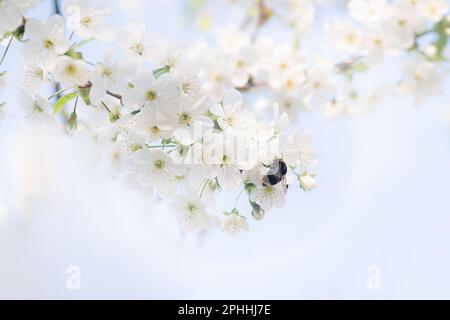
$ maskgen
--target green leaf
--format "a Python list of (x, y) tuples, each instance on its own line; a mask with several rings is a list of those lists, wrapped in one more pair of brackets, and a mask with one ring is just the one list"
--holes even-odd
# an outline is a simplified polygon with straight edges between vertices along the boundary
[(60, 98), (58, 100), (55, 104), (53, 110), (53, 114), (55, 114), (59, 113), (68, 102), (76, 98), (78, 94), (78, 92), (73, 92), (75, 93), (71, 93)]
[(79, 42), (74, 44), (71, 49), (76, 49), (81, 47), (85, 45), (95, 39), (93, 38), (87, 38), (89, 39), (85, 39)]
[(65, 54), (65, 55), (70, 57), (75, 60), (83, 60), (83, 55), (82, 53), (77, 51), (73, 49), (68, 50)]
[(158, 69), (153, 70), (153, 75), (156, 77), (154, 78), (158, 78), (162, 75), (169, 72), (170, 70), (170, 66), (167, 65), (163, 67)]

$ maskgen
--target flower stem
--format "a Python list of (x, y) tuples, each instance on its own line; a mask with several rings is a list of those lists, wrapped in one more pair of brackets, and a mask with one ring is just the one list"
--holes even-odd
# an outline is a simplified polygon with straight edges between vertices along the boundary
[(78, 102), (79, 98), (79, 95), (77, 95), (74, 105), (74, 107), (72, 113), (76, 113), (77, 109)]
[(243, 193), (246, 189), (244, 187), (240, 192), (236, 198), (234, 207), (236, 208), (239, 200)]
[(107, 94), (119, 100), (123, 99), (121, 98), (123, 97), (119, 94), (113, 93), (108, 90), (107, 89)]
[(207, 185), (208, 185), (209, 181), (209, 179), (206, 179), (201, 191), (199, 197), (199, 199), (201, 199), (205, 190)]
[(163, 145), (146, 145), (146, 147), (150, 149), (155, 148), (160, 148), (171, 147), (175, 147), (178, 145), (161, 144)]
[(61, 11), (60, 9), (59, 2), (58, 0), (54, 0), (53, 3), (53, 10), (54, 14), (58, 14), (61, 15)]
[(58, 96), (62, 93), (69, 90), (76, 89), (74, 88), (65, 88), (58, 90), (51, 95), (48, 99), (49, 100), (50, 100), (56, 96)]
[(3, 62), (9, 50), (11, 45), (14, 38), (13, 34), (10, 38), (10, 39), (4, 52), (0, 61), (0, 67)]

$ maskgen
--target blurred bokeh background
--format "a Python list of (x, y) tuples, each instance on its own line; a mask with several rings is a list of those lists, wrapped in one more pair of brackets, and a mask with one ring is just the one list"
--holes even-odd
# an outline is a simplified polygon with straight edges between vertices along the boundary
[[(442, 112), (449, 107), (450, 89), (448, 78), (440, 95), (429, 98), (417, 106), (412, 99), (393, 95), (379, 101), (367, 115), (329, 120), (314, 110), (302, 113), (296, 126), (312, 129), (319, 160), (317, 169), (319, 187), (308, 194), (292, 188), (284, 208), (271, 211), (262, 222), (251, 221), (250, 231), (235, 237), (216, 231), (193, 234), (183, 234), (163, 201), (150, 203), (98, 168), (99, 150), (90, 137), (82, 134), (70, 136), (56, 134), (57, 130), (26, 125), (19, 118), (7, 116), (0, 123), (0, 298), (174, 298), (178, 299), (215, 298), (241, 299), (324, 298), (336, 299), (351, 298), (450, 298), (450, 138), (449, 120)], [(118, 25), (129, 20), (145, 23), (149, 31), (185, 41), (214, 41), (214, 29), (240, 18), (239, 7), (230, 7), (228, 1), (135, 1), (114, 1), (113, 22)], [(321, 26), (326, 19), (342, 14), (345, 1), (321, 1), (316, 22), (304, 42), (304, 51), (310, 56), (326, 54), (321, 39)], [(364, 77), (365, 86), (388, 82), (399, 70), (396, 60), (382, 64)], [(72, 290), (66, 285), (71, 273), (70, 265), (79, 267), (81, 283), (79, 290)], [(12, 48), (4, 67), (12, 70), (20, 63), (18, 46)], [(274, 25), (267, 28), (266, 34), (282, 42), (286, 35)], [(44, 18), (50, 15), (51, 6), (42, 5), (32, 12), (33, 16)], [(9, 88), (1, 98), (10, 101), (17, 99), (17, 92)], [(101, 57), (103, 48), (97, 44), (89, 44)], [(18, 76), (12, 73), (11, 80)]]

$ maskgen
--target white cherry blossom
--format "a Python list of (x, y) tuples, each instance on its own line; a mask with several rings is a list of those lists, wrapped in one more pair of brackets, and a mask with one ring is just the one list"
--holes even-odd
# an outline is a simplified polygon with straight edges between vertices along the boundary
[(245, 218), (242, 216), (234, 214), (229, 214), (231, 215), (226, 216), (222, 223), (221, 229), (225, 232), (230, 235), (236, 235), (242, 232), (243, 231), (248, 231), (249, 227), (247, 222)]
[(436, 23), (440, 21), (449, 10), (449, 2), (446, 0), (419, 0), (417, 7), (418, 12), (426, 18)]
[(0, 38), (4, 33), (13, 31), (19, 27), (23, 22), (23, 14), (30, 8), (36, 5), (40, 0), (2, 0), (0, 3)]
[(273, 208), (273, 207), (280, 208), (284, 205), (285, 201), (283, 187), (281, 183), (273, 186), (271, 185), (262, 185), (264, 184), (259, 185), (251, 192), (250, 196), (250, 200), (258, 204), (263, 210), (267, 211)]
[(350, 15), (356, 19), (363, 22), (369, 27), (374, 28), (380, 28), (380, 23), (385, 14), (385, 12), (387, 9), (387, 0), (350, 0), (348, 3), (348, 7)]
[(217, 121), (220, 127), (224, 130), (238, 130), (247, 128), (251, 127), (255, 124), (255, 120), (251, 113), (241, 107), (243, 107), (243, 99), (241, 94), (236, 90), (231, 90), (226, 92), (222, 104), (216, 104), (212, 106), (211, 111), (217, 118)]
[(106, 23), (106, 18), (110, 13), (110, 8), (104, 5), (104, 1), (76, 0), (66, 0), (63, 4), (62, 9), (64, 14), (67, 18), (68, 26), (79, 36), (83, 38), (96, 38), (103, 41), (108, 41), (112, 40), (113, 36), (111, 28)]
[(193, 232), (200, 231), (205, 229), (217, 227), (218, 225), (217, 219), (216, 219), (207, 212), (205, 204), (200, 200), (196, 194), (190, 194), (186, 196), (176, 196), (172, 202), (172, 206), (177, 217), (179, 221), (180, 226), (183, 231), (189, 232)]
[(64, 19), (59, 15), (54, 15), (45, 23), (35, 19), (29, 19), (26, 24), (25, 29), (25, 35), (28, 39), (28, 41), (23, 47), (22, 53), (28, 63), (36, 61), (46, 68), (51, 69), (55, 66), (58, 56), (65, 54), (70, 48), (70, 43), (65, 34), (66, 33)]
[(140, 70), (132, 81), (132, 86), (128, 86), (123, 95), (122, 100), (123, 104), (132, 110), (136, 110), (145, 107), (156, 107), (159, 105), (170, 102), (169, 105), (174, 105), (171, 103), (175, 100), (174, 104), (179, 99), (180, 93), (176, 85), (176, 81), (171, 75), (165, 74), (156, 79), (152, 71), (148, 70)]
[(56, 61), (55, 69), (53, 74), (56, 80), (61, 82), (68, 88), (86, 85), (89, 81), (89, 70), (87, 65), (84, 61), (80, 60), (76, 60), (70, 57), (66, 56), (60, 56)]

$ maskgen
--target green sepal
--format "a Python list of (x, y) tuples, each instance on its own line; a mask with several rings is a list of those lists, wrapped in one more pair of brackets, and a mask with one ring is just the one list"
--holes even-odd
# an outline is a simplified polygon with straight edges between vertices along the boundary
[(79, 87), (79, 92), (80, 96), (86, 105), (91, 105), (90, 99), (89, 97), (90, 95), (90, 91), (91, 87)]

